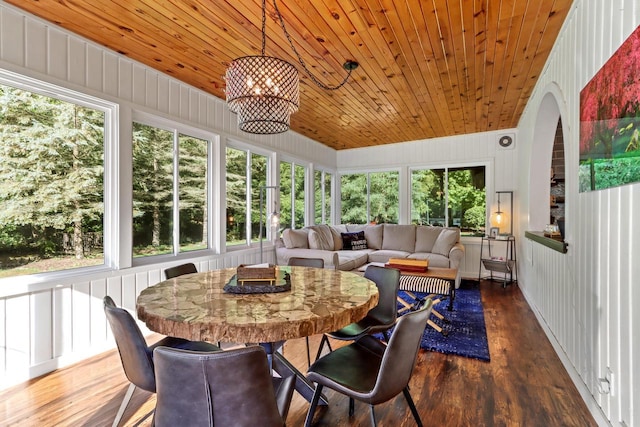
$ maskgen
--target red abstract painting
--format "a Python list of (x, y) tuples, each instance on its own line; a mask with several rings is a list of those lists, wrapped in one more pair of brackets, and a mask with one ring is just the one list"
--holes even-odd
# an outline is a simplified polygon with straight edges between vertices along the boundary
[(618, 186), (640, 181), (640, 27), (638, 27), (582, 90), (580, 94), (580, 151), (579, 188), (581, 192), (596, 190)]

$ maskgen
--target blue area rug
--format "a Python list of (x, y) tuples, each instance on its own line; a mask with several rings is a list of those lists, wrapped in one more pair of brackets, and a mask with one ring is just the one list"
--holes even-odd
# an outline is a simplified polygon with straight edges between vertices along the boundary
[[(490, 362), (490, 358), (482, 304), (479, 288), (461, 288), (456, 291), (452, 312), (447, 310), (448, 300), (444, 300), (434, 307), (450, 321), (449, 323), (444, 322), (432, 315), (431, 320), (448, 332), (448, 336), (444, 336), (427, 324), (421, 343), (421, 348), (446, 354), (452, 354)], [(399, 296), (407, 301), (411, 301), (404, 292), (400, 291)], [(423, 297), (427, 294), (415, 293), (418, 297)]]

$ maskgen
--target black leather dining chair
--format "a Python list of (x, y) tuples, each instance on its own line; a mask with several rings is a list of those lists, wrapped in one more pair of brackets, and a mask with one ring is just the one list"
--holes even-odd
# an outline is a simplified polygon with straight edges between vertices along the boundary
[(372, 425), (376, 425), (374, 406), (386, 402), (402, 392), (418, 426), (422, 426), (421, 420), (409, 391), (408, 387), (425, 327), (432, 308), (433, 303), (429, 298), (421, 309), (403, 316), (399, 319), (387, 346), (371, 335), (363, 336), (353, 343), (335, 350), (319, 359), (308, 369), (307, 378), (317, 384), (305, 422), (305, 427), (310, 426), (321, 394), (325, 386), (349, 397), (349, 417), (354, 414), (354, 399), (367, 403), (370, 407), (370, 417)]
[(152, 393), (156, 392), (156, 386), (154, 368), (153, 351), (155, 347), (160, 346), (198, 351), (219, 351), (218, 347), (209, 343), (192, 341), (173, 337), (166, 337), (151, 346), (148, 345), (135, 320), (128, 311), (117, 306), (110, 296), (105, 296), (103, 300), (104, 310), (113, 334), (120, 356), (124, 372), (130, 383), (113, 422), (114, 427), (118, 425), (136, 388), (142, 389)]
[(168, 268), (164, 270), (165, 277), (167, 280), (176, 277), (187, 274), (196, 273), (198, 272), (195, 264), (191, 263), (186, 263), (184, 264)]
[(158, 347), (154, 350), (154, 358), (156, 365), (157, 396), (154, 423), (155, 427), (193, 426), (202, 427), (224, 426), (245, 427), (262, 426), (260, 427), (284, 426), (293, 393), (296, 377), (272, 378), (265, 351), (260, 345), (235, 349), (208, 353), (201, 353)]
[(332, 332), (323, 335), (316, 356), (316, 361), (320, 357), (325, 344), (332, 350), (328, 337), (338, 340), (349, 341), (353, 341), (365, 335), (381, 332), (387, 340), (388, 338), (387, 331), (394, 326), (397, 316), (397, 295), (399, 286), (400, 272), (399, 270), (392, 268), (370, 265), (365, 272), (364, 277), (373, 281), (377, 286), (379, 293), (379, 297), (378, 304), (368, 312), (364, 319), (350, 324), (339, 330)]
[[(298, 266), (318, 268), (324, 268), (324, 260), (320, 258), (311, 258), (291, 257), (288, 262), (288, 266)], [(305, 337), (306, 341), (306, 345), (308, 365), (309, 367), (311, 364), (310, 351), (310, 347), (309, 336)]]

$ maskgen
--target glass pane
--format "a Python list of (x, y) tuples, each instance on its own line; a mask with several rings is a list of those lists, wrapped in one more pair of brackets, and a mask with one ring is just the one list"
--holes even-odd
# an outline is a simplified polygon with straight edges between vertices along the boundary
[(231, 148), (226, 148), (226, 241), (227, 245), (247, 244), (246, 231), (247, 193), (247, 152)]
[(280, 214), (281, 212), (280, 224), (281, 228), (290, 228), (293, 226), (292, 219), (292, 167), (291, 163), (285, 162), (280, 162), (280, 183), (281, 187), (280, 192)]
[(341, 176), (341, 223), (348, 224), (367, 224), (367, 174), (348, 174)]
[(314, 172), (314, 224), (323, 224), (323, 180), (322, 182), (323, 175), (322, 171), (316, 170)]
[(104, 137), (105, 117), (104, 112), (7, 86), (0, 85), (0, 232), (0, 278), (104, 264), (103, 237), (104, 203)]
[(139, 257), (173, 253), (173, 132), (134, 122), (133, 127), (133, 257)]
[(331, 211), (332, 203), (331, 190), (332, 186), (333, 174), (327, 173), (325, 171), (324, 176), (324, 217), (323, 222), (329, 224), (331, 223)]
[(484, 236), (486, 217), (485, 166), (479, 166), (473, 167), (449, 169), (448, 174), (449, 226), (453, 226), (460, 227), (463, 235)]
[(180, 134), (179, 139), (179, 210), (180, 226), (179, 230), (180, 242), (180, 251), (184, 252), (208, 248), (208, 240), (207, 231), (208, 227), (207, 214), (207, 165), (208, 141), (201, 139)]
[(305, 167), (298, 165), (294, 165), (294, 194), (295, 192), (294, 201), (294, 228), (299, 229), (305, 226), (305, 186)]
[(411, 216), (412, 223), (420, 225), (432, 225), (445, 226), (445, 210), (446, 206), (445, 193), (445, 169), (433, 169), (431, 170), (415, 170), (411, 172), (411, 199), (412, 203)]
[(266, 212), (268, 195), (263, 189), (263, 209), (264, 213), (260, 211), (260, 188), (266, 185), (267, 181), (267, 157), (252, 153), (251, 156), (251, 192), (252, 196), (251, 203), (251, 215), (252, 219), (251, 224), (251, 241), (255, 242), (259, 241), (260, 231), (260, 217), (262, 214), (262, 237), (266, 239), (266, 221), (271, 212)]
[(369, 174), (370, 184), (369, 196), (370, 216), (370, 222), (378, 224), (383, 223), (390, 223), (397, 224), (399, 216), (399, 172), (378, 172)]

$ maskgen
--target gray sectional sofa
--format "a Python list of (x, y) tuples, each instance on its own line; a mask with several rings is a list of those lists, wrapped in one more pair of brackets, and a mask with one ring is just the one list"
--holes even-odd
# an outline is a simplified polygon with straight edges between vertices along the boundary
[[(460, 242), (460, 229), (446, 227), (387, 224), (377, 225), (321, 225), (311, 226), (296, 230), (285, 228), (281, 238), (276, 241), (277, 264), (286, 265), (291, 257), (322, 258), (326, 268), (336, 268), (343, 271), (363, 271), (368, 263), (385, 263), (392, 258), (428, 259), (431, 267), (459, 268), (465, 253), (464, 247)], [(456, 289), (460, 283), (460, 271), (456, 280)]]

